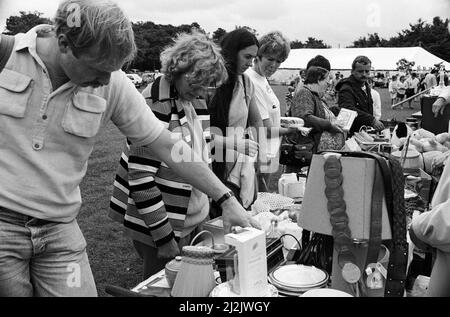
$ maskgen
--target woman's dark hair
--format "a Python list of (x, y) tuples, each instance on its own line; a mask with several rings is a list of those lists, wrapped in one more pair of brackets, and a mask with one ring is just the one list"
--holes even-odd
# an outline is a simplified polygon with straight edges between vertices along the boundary
[(327, 77), (329, 72), (327, 69), (320, 67), (315, 66), (311, 66), (307, 71), (306, 73), (306, 77), (304, 83), (305, 84), (315, 84), (323, 80)]
[[(237, 72), (238, 56), (239, 51), (240, 51), (255, 44), (259, 49), (259, 44), (256, 36), (246, 29), (244, 28), (239, 28), (224, 35), (221, 40), (220, 44), (222, 51), (222, 56), (224, 57), (228, 74), (228, 81), (217, 89), (216, 92), (208, 106), (209, 108), (211, 119), (211, 126), (219, 128), (222, 132), (222, 136), (226, 136), (226, 129), (229, 123), (228, 119), (230, 106), (235, 85), (238, 78)], [(213, 169), (217, 176), (221, 179), (224, 171), (224, 163), (213, 162)]]
[(307, 70), (308, 69), (313, 66), (321, 67), (326, 69), (329, 71), (331, 70), (331, 66), (329, 60), (323, 56), (322, 55), (318, 55), (316, 56), (308, 62), (307, 66)]

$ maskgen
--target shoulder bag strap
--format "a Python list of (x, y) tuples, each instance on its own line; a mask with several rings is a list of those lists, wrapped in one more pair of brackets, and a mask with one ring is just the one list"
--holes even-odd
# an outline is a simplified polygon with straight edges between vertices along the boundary
[(392, 172), (393, 213), (391, 218), (392, 244), (392, 248), (388, 266), (386, 283), (385, 288), (385, 297), (402, 297), (404, 293), (406, 278), (408, 251), (408, 245), (406, 235), (406, 217), (404, 199), (404, 180), (403, 169), (398, 160), (391, 156), (386, 156), (389, 160)]
[(14, 45), (15, 38), (14, 37), (9, 35), (1, 34), (0, 43), (0, 73), (3, 70), (12, 52)]
[(242, 75), (242, 79), (244, 91), (244, 97), (247, 107), (248, 107), (247, 97), (247, 93), (245, 79), (245, 77), (242, 73), (241, 77)]
[(247, 99), (247, 91), (246, 87), (245, 78), (244, 74), (242, 74), (242, 79), (244, 91), (244, 99), (247, 106), (248, 112), (247, 123), (246, 128), (250, 127), (250, 108)]

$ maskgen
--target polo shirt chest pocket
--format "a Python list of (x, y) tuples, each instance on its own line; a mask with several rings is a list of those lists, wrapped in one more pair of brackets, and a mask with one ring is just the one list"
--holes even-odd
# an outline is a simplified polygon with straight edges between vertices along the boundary
[(79, 91), (69, 102), (63, 117), (62, 126), (65, 132), (81, 137), (87, 138), (94, 137), (98, 132), (102, 122), (102, 118), (106, 108), (106, 101), (105, 99), (94, 94)]
[(31, 87), (32, 78), (28, 76), (9, 69), (4, 69), (0, 74), (0, 115), (5, 115), (17, 118), (23, 118), (27, 107), (29, 103), (32, 90)]

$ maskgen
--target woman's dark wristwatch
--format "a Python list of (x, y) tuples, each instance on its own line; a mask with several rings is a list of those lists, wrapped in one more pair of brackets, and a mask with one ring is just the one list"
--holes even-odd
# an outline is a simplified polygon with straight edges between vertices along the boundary
[(231, 190), (227, 192), (216, 201), (216, 204), (219, 206), (221, 206), (221, 204), (230, 198), (234, 196), (235, 196), (233, 192), (233, 190), (232, 192)]

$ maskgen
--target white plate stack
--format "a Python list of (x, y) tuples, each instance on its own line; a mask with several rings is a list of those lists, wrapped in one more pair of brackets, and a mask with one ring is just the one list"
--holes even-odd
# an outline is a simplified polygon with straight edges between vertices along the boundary
[(312, 266), (307, 266), (299, 264), (290, 264), (281, 266), (270, 273), (268, 277), (270, 283), (276, 287), (280, 295), (291, 296), (300, 296), (307, 291), (314, 289), (324, 288), (327, 285), (329, 276), (327, 272)]

